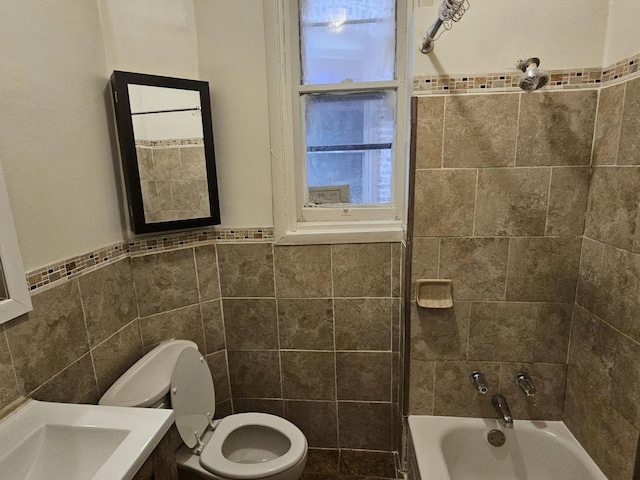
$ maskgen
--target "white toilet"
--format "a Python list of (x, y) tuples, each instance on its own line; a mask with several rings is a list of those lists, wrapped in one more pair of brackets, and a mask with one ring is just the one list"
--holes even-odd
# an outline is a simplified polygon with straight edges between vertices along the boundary
[(206, 360), (198, 351), (195, 343), (185, 340), (170, 340), (159, 345), (136, 363), (119, 379), (110, 388), (99, 401), (99, 405), (150, 407), (170, 407), (174, 409), (176, 426), (184, 444), (176, 451), (176, 460), (182, 477), (220, 480), (239, 479), (299, 480), (307, 461), (307, 442), (303, 433), (292, 423), (280, 417), (261, 413), (244, 413), (231, 415), (219, 420), (213, 420), (215, 405), (215, 393), (212, 379)]

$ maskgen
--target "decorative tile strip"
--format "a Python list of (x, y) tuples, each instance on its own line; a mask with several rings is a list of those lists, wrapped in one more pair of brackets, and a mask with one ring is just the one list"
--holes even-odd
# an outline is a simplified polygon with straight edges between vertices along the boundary
[(135, 142), (136, 146), (151, 147), (161, 147), (184, 146), (204, 146), (204, 141), (202, 137), (198, 138), (178, 139), (155, 140), (151, 140), (137, 139)]
[[(522, 72), (507, 72), (470, 75), (416, 75), (413, 80), (413, 95), (421, 95), (454, 94), (492, 92), (519, 92), (518, 81)], [(597, 87), (607, 84), (640, 76), (640, 54), (627, 58), (605, 68), (592, 68), (561, 70), (551, 70), (549, 83), (544, 90), (566, 90)]]
[(229, 242), (265, 242), (274, 241), (273, 227), (259, 228), (235, 228), (209, 227), (192, 231), (157, 235), (148, 237), (142, 237), (104, 247), (94, 251), (65, 260), (31, 272), (26, 275), (28, 286), (32, 294), (39, 293), (64, 281), (90, 272), (102, 267), (128, 257), (173, 250), (207, 244)]

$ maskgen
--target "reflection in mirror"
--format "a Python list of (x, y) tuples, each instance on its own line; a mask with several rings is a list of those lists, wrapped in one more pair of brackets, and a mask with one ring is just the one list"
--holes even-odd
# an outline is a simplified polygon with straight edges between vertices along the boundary
[(153, 223), (195, 218), (211, 217), (208, 192), (200, 98), (198, 91), (182, 90), (151, 86), (130, 84), (128, 87), (138, 166), (142, 191), (145, 220), (149, 223)]
[(126, 72), (115, 71), (111, 80), (120, 148), (132, 229), (136, 233), (156, 232), (212, 225), (220, 223), (209, 90), (207, 82)]
[(0, 165), (0, 291), (0, 324), (11, 320), (32, 310), (32, 303), (28, 288), (17, 237), (10, 208), (9, 200), (2, 170)]
[(8, 298), (8, 294), (6, 286), (6, 282), (4, 277), (4, 273), (2, 268), (2, 264), (0, 262), (0, 301)]

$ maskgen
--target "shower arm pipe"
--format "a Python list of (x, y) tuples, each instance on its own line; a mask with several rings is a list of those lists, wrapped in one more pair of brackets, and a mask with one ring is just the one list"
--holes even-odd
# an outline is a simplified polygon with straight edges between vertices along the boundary
[(423, 38), (422, 43), (420, 50), (423, 54), (428, 54), (433, 50), (434, 46), (435, 37), (444, 22), (439, 16), (429, 29), (426, 36)]

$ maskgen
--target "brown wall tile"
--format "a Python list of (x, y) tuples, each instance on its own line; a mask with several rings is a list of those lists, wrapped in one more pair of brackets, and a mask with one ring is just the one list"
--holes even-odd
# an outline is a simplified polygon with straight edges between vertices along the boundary
[(413, 240), (412, 249), (411, 272), (411, 296), (415, 299), (415, 281), (419, 279), (434, 279), (438, 278), (438, 270), (440, 246), (440, 238), (435, 238), (415, 237)]
[(234, 413), (253, 412), (257, 412), (266, 413), (279, 416), (284, 418), (284, 400), (260, 399), (244, 399), (234, 398), (233, 403), (234, 409)]
[(446, 101), (446, 108), (444, 134), (444, 146), (443, 163), (445, 167), (479, 167), (512, 165), (514, 162), (519, 99), (520, 95), (512, 94), (497, 94), (495, 95), (481, 95), (447, 96)]
[(583, 377), (606, 398), (610, 397), (614, 363), (616, 352), (616, 346), (617, 336), (613, 329), (592, 314), (577, 305), (574, 309), (574, 315), (569, 358), (569, 365), (575, 368), (576, 372)]
[(8, 341), (19, 383), (27, 394), (88, 352), (89, 348), (77, 281), (70, 281), (32, 297), (33, 311), (5, 325)]
[(336, 400), (336, 386), (335, 375), (336, 369), (334, 352), (300, 351), (280, 351), (281, 359), (283, 398), (290, 399), (325, 400)]
[(532, 168), (519, 168), (517, 169), (483, 169), (479, 171), (475, 221), (475, 235), (482, 236), (511, 236), (544, 235), (550, 177), (550, 169)]
[(276, 299), (223, 299), (224, 320), (225, 326), (227, 348), (232, 349), (278, 349), (278, 333), (276, 303)]
[(610, 87), (601, 89), (599, 95), (599, 100), (594, 141), (592, 165), (615, 165), (617, 162), (617, 155), (621, 132), (622, 113), (625, 88), (624, 83)]
[(475, 170), (467, 169), (460, 169), (456, 170), (427, 170), (417, 171), (415, 177), (414, 236), (470, 236), (473, 232), (473, 214), (474, 210), (477, 174)]
[(442, 152), (444, 117), (444, 107), (445, 101), (444, 97), (420, 97), (417, 101), (417, 130), (418, 134), (416, 140), (416, 168), (440, 168), (442, 164)]
[(390, 451), (392, 443), (392, 404), (386, 403), (342, 402), (338, 402), (339, 436), (339, 448), (347, 448)]
[(37, 400), (54, 402), (96, 404), (100, 397), (97, 386), (90, 355), (86, 354), (75, 362), (41, 385), (33, 392), (29, 396)]
[[(547, 420), (556, 421), (562, 418), (567, 365), (563, 364), (530, 363), (526, 364), (510, 363), (502, 363), (501, 368), (500, 391), (508, 400), (510, 409), (514, 419)], [(522, 372), (527, 373), (536, 388), (536, 395), (528, 397), (516, 383), (515, 376)]]
[(271, 243), (244, 244), (222, 243), (217, 246), (221, 291), (222, 297), (271, 297), (275, 296), (274, 277), (273, 247)]
[(387, 243), (372, 243), (370, 244), (348, 244), (332, 245), (332, 261), (334, 292), (334, 297), (391, 297), (391, 246)]
[(623, 335), (617, 335), (617, 347), (612, 378), (611, 403), (618, 412), (638, 430), (640, 430), (640, 345), (636, 342)]
[(574, 301), (579, 266), (581, 239), (549, 238), (511, 238), (510, 248), (506, 295), (507, 300), (569, 303)]
[(404, 258), (403, 258), (405, 247), (400, 243), (393, 243), (391, 246), (391, 259), (392, 263), (391, 268), (392, 292), (392, 297), (400, 297), (402, 294), (403, 270), (403, 264)]
[(204, 338), (201, 313), (199, 304), (159, 314), (140, 319), (140, 324), (143, 346), (146, 352), (149, 348), (169, 339), (183, 339), (190, 340), (196, 343), (200, 352), (205, 352)]
[(637, 78), (626, 83), (626, 87), (622, 120), (621, 125), (620, 141), (617, 162), (620, 165), (640, 165), (640, 79)]
[(576, 297), (576, 303), (591, 311), (595, 311), (598, 292), (600, 288), (600, 278), (602, 274), (602, 263), (604, 252), (604, 245), (584, 237), (582, 245), (580, 267)]
[(597, 99), (597, 91), (581, 90), (583, 91), (542, 92), (521, 96), (516, 161), (517, 166), (590, 165)]
[(110, 386), (136, 362), (142, 357), (143, 353), (142, 341), (141, 341), (139, 321), (135, 320), (126, 326), (99, 345), (92, 352), (93, 364), (100, 394), (103, 395)]
[(4, 331), (4, 328), (0, 328), (0, 410), (1, 410), (19, 397), (20, 391), (17, 383), (16, 376), (11, 359), (8, 345)]
[(557, 167), (552, 169), (551, 183), (549, 194), (549, 206), (547, 214), (546, 228), (545, 235), (550, 236), (561, 236), (572, 237), (582, 235), (584, 230), (584, 221), (589, 189), (590, 167)]
[(78, 278), (90, 345), (94, 347), (121, 328), (128, 324), (138, 316), (130, 259), (127, 258), (94, 271)]
[(335, 337), (336, 349), (341, 350), (391, 350), (391, 328), (392, 300), (388, 298), (360, 298), (356, 299), (334, 299), (335, 323)]
[(323, 448), (334, 448), (338, 446), (337, 421), (337, 407), (336, 402), (300, 401), (295, 401), (287, 400), (285, 403), (285, 417), (290, 421), (300, 428), (307, 438), (310, 447)]
[(211, 300), (220, 298), (220, 287), (218, 275), (218, 265), (216, 249), (216, 245), (200, 246), (195, 248), (195, 254), (198, 279), (198, 283), (201, 301)]
[(278, 327), (280, 342), (280, 348), (285, 349), (320, 350), (332, 350), (334, 346), (334, 338), (333, 299), (278, 299), (277, 305), (278, 313)]
[(201, 308), (207, 353), (214, 353), (226, 348), (225, 332), (222, 311), (222, 304), (220, 299), (211, 301), (203, 302)]
[(277, 351), (236, 351), (231, 350), (227, 351), (228, 357), (230, 386), (233, 398), (282, 398), (279, 355)]
[(536, 330), (539, 305), (531, 303), (494, 302), (490, 303), (473, 303), (471, 307), (469, 330), (468, 358), (475, 360), (523, 362), (531, 362), (534, 357)]
[(547, 363), (559, 363), (566, 364), (568, 356), (568, 348), (571, 328), (573, 305), (569, 303), (564, 304), (558, 303), (544, 303), (540, 305), (537, 325), (534, 358), (534, 362)]
[(441, 242), (440, 257), (440, 278), (453, 279), (453, 295), (456, 300), (505, 300), (505, 283), (507, 275), (507, 262), (509, 251), (509, 240), (498, 238), (443, 238)]
[(435, 368), (436, 362), (423, 360), (412, 356), (410, 361), (409, 398), (409, 406), (408, 414), (413, 415), (434, 415), (434, 406)]
[(599, 167), (593, 169), (585, 227), (585, 236), (598, 241), (629, 250), (633, 248), (636, 232), (636, 225), (638, 214), (638, 207), (640, 200), (640, 168), (634, 167), (623, 168), (605, 167)]
[(174, 251), (166, 252), (132, 258), (133, 274), (138, 302), (138, 307), (140, 318), (190, 305), (196, 304), (199, 300), (193, 249), (185, 249)]
[(208, 366), (209, 366), (214, 384), (216, 403), (224, 401), (231, 398), (226, 351), (219, 351), (217, 352), (206, 356)]
[(598, 391), (590, 386), (583, 377), (570, 367), (567, 379), (567, 387), (565, 405), (564, 422), (608, 478), (614, 480), (623, 480), (633, 478), (639, 435), (638, 431), (602, 398)]
[(604, 246), (602, 265), (599, 277), (599, 286), (594, 313), (607, 322), (638, 341), (640, 340), (640, 324), (638, 320), (638, 312), (640, 308), (640, 255), (608, 246)]
[(305, 245), (303, 246), (274, 246), (274, 252), (276, 289), (278, 298), (295, 298), (330, 297), (332, 292), (331, 277), (331, 245)]
[[(472, 361), (467, 362), (445, 361), (437, 361), (435, 371), (435, 381), (436, 387), (435, 391), (434, 410), (434, 415), (492, 418), (496, 419), (497, 415), (491, 403), (491, 396), (499, 392), (500, 370), (500, 363), (495, 363)], [(470, 382), (469, 377), (475, 371), (481, 371), (485, 376), (489, 390), (486, 395), (482, 395), (475, 391), (473, 386)]]
[(411, 326), (411, 362), (415, 359), (430, 360), (465, 360), (467, 355), (467, 347), (469, 328), (470, 303), (456, 301), (453, 308), (443, 309), (432, 309), (420, 308), (412, 301), (410, 316)]
[(392, 354), (388, 352), (336, 352), (336, 361), (337, 393), (339, 400), (382, 401), (391, 402), (391, 387), (392, 375), (391, 366)]

